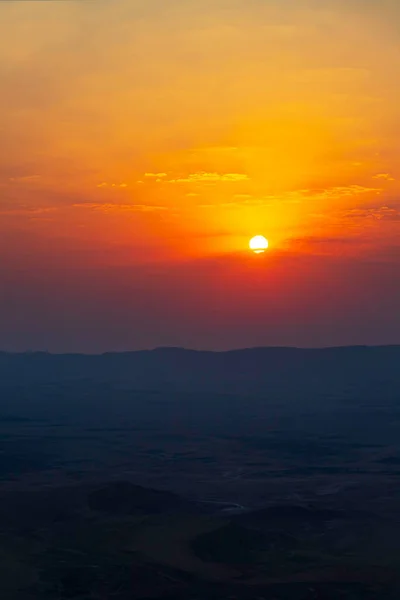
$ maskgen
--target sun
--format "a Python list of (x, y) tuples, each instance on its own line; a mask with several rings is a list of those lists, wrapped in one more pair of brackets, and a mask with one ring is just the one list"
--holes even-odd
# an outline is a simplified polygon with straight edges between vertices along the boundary
[(268, 241), (265, 237), (261, 235), (257, 235), (250, 240), (249, 245), (250, 249), (256, 254), (260, 254), (265, 252), (265, 251), (268, 247)]

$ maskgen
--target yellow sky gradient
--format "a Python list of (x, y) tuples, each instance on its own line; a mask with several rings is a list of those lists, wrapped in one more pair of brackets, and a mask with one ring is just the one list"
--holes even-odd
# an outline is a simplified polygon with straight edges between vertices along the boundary
[(314, 253), (392, 256), (398, 247), (400, 228), (400, 163), (399, 158), (400, 34), (395, 24), (400, 18), (400, 6), (393, 1), (230, 0), (96, 0), (84, 2), (0, 2), (0, 233), (9, 252), (38, 252), (41, 247), (63, 254), (73, 247), (90, 261), (111, 264), (230, 254), (245, 251), (249, 237), (262, 232), (270, 241), (270, 253)]

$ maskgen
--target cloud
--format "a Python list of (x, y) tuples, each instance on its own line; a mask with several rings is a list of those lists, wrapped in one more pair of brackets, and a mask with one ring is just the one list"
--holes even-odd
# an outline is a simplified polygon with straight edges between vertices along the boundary
[(245, 181), (249, 179), (247, 175), (242, 173), (227, 173), (223, 174), (217, 173), (200, 172), (190, 174), (186, 177), (175, 179), (167, 180), (171, 183), (208, 183), (231, 182), (236, 182)]
[(31, 174), (33, 175), (27, 175), (14, 177), (10, 177), (8, 181), (15, 183), (19, 183), (34, 182), (40, 179), (40, 175), (36, 174)]
[[(339, 198), (352, 197), (370, 193), (379, 194), (382, 190), (378, 188), (371, 188), (358, 185), (351, 185), (349, 186), (339, 186), (323, 189), (301, 189), (263, 196), (254, 196), (250, 194), (236, 194), (232, 196), (232, 200), (221, 203), (211, 203), (200, 205), (201, 208), (205, 208), (219, 206), (231, 207), (248, 205), (249, 206), (269, 206), (276, 203), (283, 204), (300, 204), (309, 200), (335, 200)], [(323, 216), (321, 213), (316, 216)]]
[(291, 238), (289, 241), (291, 246), (302, 246), (306, 245), (308, 246), (312, 245), (321, 246), (343, 245), (347, 245), (358, 244), (359, 242), (358, 238), (347, 236), (332, 236), (328, 237), (318, 236), (305, 236), (297, 238)]
[(386, 206), (381, 206), (379, 207), (375, 207), (352, 209), (344, 213), (344, 216), (348, 218), (365, 219), (371, 219), (383, 221), (400, 221), (400, 211), (398, 208)]
[(395, 177), (394, 179), (390, 174), (386, 173), (379, 173), (374, 176), (374, 179), (377, 179), (389, 181), (395, 181)]
[(302, 193), (311, 197), (318, 197), (322, 199), (329, 199), (342, 198), (350, 196), (354, 196), (371, 193), (380, 194), (383, 189), (356, 185), (350, 185), (348, 186), (338, 186), (325, 189), (315, 190), (301, 190)]
[(246, 204), (251, 205), (269, 205), (276, 202), (290, 204), (299, 204), (309, 199), (316, 200), (332, 200), (340, 198), (351, 197), (370, 193), (379, 194), (382, 190), (378, 188), (373, 188), (357, 185), (351, 185), (347, 186), (339, 186), (323, 189), (301, 189), (289, 191), (278, 194), (273, 194), (262, 196), (253, 196), (250, 194), (234, 194), (232, 204), (242, 205)]
[(103, 182), (97, 185), (98, 188), (113, 187), (111, 188), (124, 188), (128, 187), (126, 183), (118, 183), (120, 184)]
[[(215, 208), (216, 206), (224, 208), (253, 207), (263, 207), (271, 206), (275, 200), (281, 203), (285, 200), (280, 196), (270, 196), (260, 197), (243, 194), (244, 195), (237, 195), (233, 196), (232, 200), (225, 201), (221, 202), (217, 202), (205, 203), (198, 205), (199, 208)], [(291, 202), (291, 200), (287, 200), (287, 202)]]
[[(163, 183), (163, 182), (172, 184), (189, 183), (210, 183), (233, 182), (249, 181), (248, 175), (241, 173), (226, 173), (208, 172), (200, 171), (202, 172), (191, 173), (186, 176), (175, 178), (168, 178), (167, 173), (145, 173), (144, 177), (148, 179), (152, 179), (159, 183)], [(143, 183), (143, 181), (141, 180), (136, 183)]]
[(167, 207), (160, 206), (141, 204), (132, 205), (128, 204), (97, 203), (86, 203), (84, 204), (74, 204), (73, 207), (76, 208), (85, 208), (85, 209), (97, 211), (105, 213), (138, 212), (153, 212), (167, 210)]
[(369, 187), (353, 184), (354, 185), (342, 186), (335, 186), (328, 188), (313, 188), (293, 190), (279, 195), (280, 196), (268, 196), (264, 198), (270, 200), (278, 199), (283, 202), (294, 203), (298, 203), (308, 199), (319, 200), (334, 200), (340, 198), (352, 197), (361, 195), (374, 193), (376, 195), (380, 194), (383, 190), (381, 188)]
[(24, 216), (33, 217), (56, 212), (58, 209), (54, 207), (31, 207), (21, 206), (14, 208), (0, 208), (0, 216)]

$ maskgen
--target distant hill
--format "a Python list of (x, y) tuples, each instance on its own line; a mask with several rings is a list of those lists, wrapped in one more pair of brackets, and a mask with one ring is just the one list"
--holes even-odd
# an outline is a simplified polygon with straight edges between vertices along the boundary
[(197, 351), (178, 348), (160, 348), (155, 350), (95, 355), (33, 353), (17, 354), (0, 352), (0, 386), (18, 385), (84, 382), (115, 385), (140, 390), (157, 390), (185, 392), (262, 393), (278, 390), (283, 393), (294, 392), (304, 394), (324, 392), (332, 394), (343, 393), (353, 396), (378, 393), (392, 395), (400, 391), (400, 346), (363, 347), (359, 346), (321, 349), (304, 349), (277, 347), (246, 349), (223, 352)]
[(271, 506), (242, 514), (236, 517), (236, 522), (244, 526), (255, 527), (261, 530), (265, 529), (270, 530), (277, 529), (283, 532), (286, 531), (293, 532), (300, 527), (309, 529), (312, 527), (317, 527), (321, 528), (326, 524), (330, 522), (339, 520), (356, 521), (366, 517), (365, 513), (353, 511), (335, 510), (331, 508), (282, 504)]
[(183, 511), (194, 511), (196, 505), (171, 492), (145, 488), (125, 481), (119, 481), (117, 482), (109, 483), (104, 486), (89, 493), (88, 500), (89, 507), (94, 510), (109, 514), (122, 515), (134, 515), (138, 513), (145, 513), (152, 514)]

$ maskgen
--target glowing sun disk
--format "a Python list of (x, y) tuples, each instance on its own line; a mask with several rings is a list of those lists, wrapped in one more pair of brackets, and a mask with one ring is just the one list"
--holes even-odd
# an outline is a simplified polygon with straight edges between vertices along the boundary
[(268, 241), (265, 237), (261, 235), (257, 235), (250, 240), (249, 245), (250, 249), (256, 254), (260, 254), (264, 252), (268, 247)]

